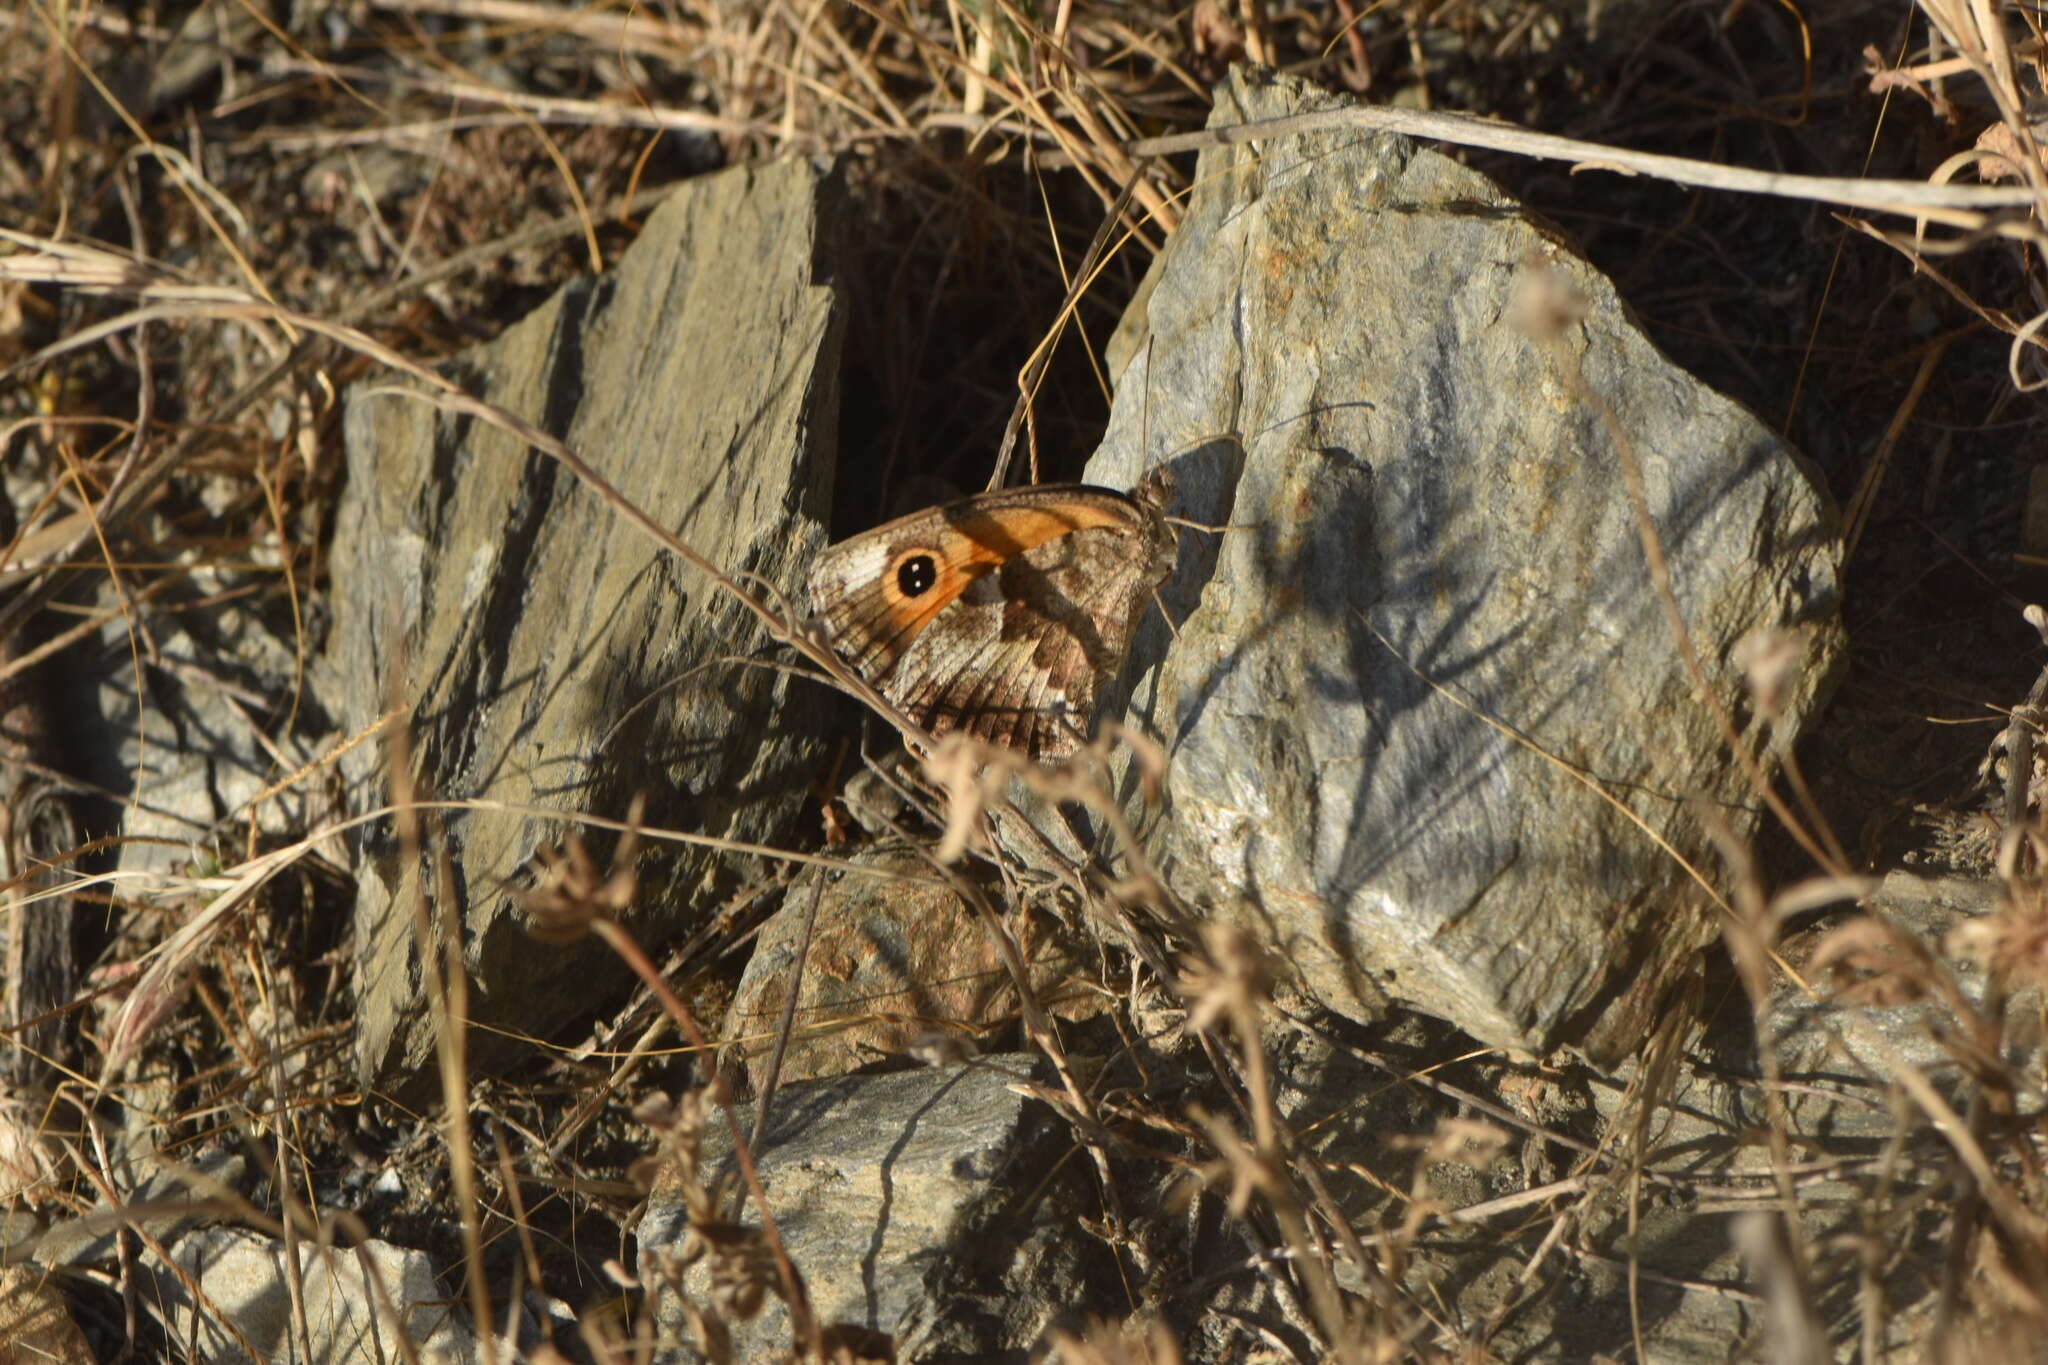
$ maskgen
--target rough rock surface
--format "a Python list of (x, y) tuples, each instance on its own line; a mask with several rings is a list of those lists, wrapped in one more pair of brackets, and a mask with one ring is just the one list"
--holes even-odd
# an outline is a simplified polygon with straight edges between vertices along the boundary
[[(1010, 974), (977, 915), (951, 886), (936, 878), (927, 859), (881, 849), (854, 858), (880, 875), (842, 873), (811, 865), (796, 879), (777, 913), (761, 930), (727, 1019), (727, 1038), (739, 1042), (753, 1085), (758, 1089), (780, 1022), (790, 976), (814, 893), (819, 897), (797, 1014), (780, 1075), (783, 1082), (845, 1073), (904, 1050), (924, 1034), (964, 1036), (972, 1047), (986, 1044), (985, 1028), (1017, 1019), (1018, 1003)], [(1017, 935), (1043, 1006), (1062, 1015), (1095, 1007), (1096, 996), (1062, 988), (1065, 947), (1053, 926), (1034, 924)]]
[[(1134, 712), (1165, 741), (1173, 765), (1158, 851), (1174, 887), (1209, 910), (1253, 921), (1282, 946), (1309, 990), (1337, 1010), (1367, 1015), (1385, 994), (1449, 1019), (1483, 1041), (1523, 1051), (1577, 1041), (1599, 1056), (1624, 1055), (1716, 925), (1668, 853), (1631, 816), (1695, 859), (1712, 859), (1689, 801), (1704, 796), (1739, 833), (1755, 828), (1754, 798), (1693, 686), (1653, 589), (1625, 483), (1629, 452), (1639, 466), (1678, 605), (1713, 692), (1752, 743), (1788, 744), (1813, 709), (1840, 644), (1833, 516), (1792, 451), (1748, 412), (1674, 368), (1635, 328), (1611, 286), (1479, 174), (1394, 136), (1332, 132), (1206, 151), (1186, 216), (1125, 323), (1111, 432), (1087, 471), (1092, 482), (1129, 487), (1144, 467), (1181, 452), (1176, 511), (1233, 530), (1182, 533), (1191, 545), (1162, 598), (1179, 626), (1171, 645), (1157, 614), (1138, 643)], [(1748, 709), (1734, 647), (1746, 634), (1787, 630), (1802, 663), (1776, 734)], [(1228, 124), (1342, 104), (1301, 84), (1240, 72), (1220, 93), (1211, 123)]]
[[(112, 754), (95, 755), (94, 774), (117, 791), (135, 783), (140, 798), (122, 807), (119, 865), (125, 872), (184, 872), (195, 862), (244, 848), (251, 828), (269, 840), (294, 837), (339, 819), (340, 790), (327, 773), (305, 782), (283, 784), (285, 775), (307, 769), (336, 739), (322, 709), (325, 677), (308, 678), (292, 638), (293, 622), (276, 621), (231, 599), (255, 574), (196, 566), (192, 572), (192, 595), (230, 598), (207, 612), (171, 616), (154, 630), (160, 666), (145, 670), (146, 686), (138, 687), (133, 668), (134, 643), (119, 621), (101, 635), (103, 671), (97, 673), (93, 699), (106, 736), (119, 744)], [(261, 707), (263, 698), (283, 699), (289, 709)]]
[(171, 1258), (197, 1284), (206, 1304), (199, 1306), (184, 1278), (155, 1262), (150, 1298), (174, 1340), (192, 1343), (194, 1358), (215, 1362), (265, 1361), (304, 1358), (323, 1363), (404, 1358), (408, 1353), (427, 1365), (464, 1365), (479, 1358), (475, 1338), (460, 1320), (455, 1297), (438, 1283), (426, 1255), (371, 1240), (353, 1248), (300, 1246), (300, 1280), (310, 1358), (299, 1355), (282, 1243), (244, 1229), (219, 1227), (198, 1230), (177, 1241)]
[[(239, 1154), (215, 1149), (182, 1168), (165, 1167), (155, 1157), (140, 1155), (137, 1167), (145, 1176), (122, 1203), (150, 1210), (137, 1224), (143, 1233), (161, 1244), (170, 1244), (217, 1221), (223, 1213), (212, 1196), (218, 1189), (239, 1187), (246, 1175), (247, 1163)], [(34, 1240), (32, 1255), (37, 1264), (48, 1267), (115, 1264), (121, 1225), (113, 1216), (115, 1207), (102, 1198), (85, 1217), (56, 1223)]]
[[(896, 1360), (974, 1359), (1029, 1349), (1050, 1319), (1086, 1307), (1085, 1287), (1117, 1283), (1099, 1245), (1075, 1233), (1068, 1180), (1054, 1174), (1071, 1141), (1049, 1134), (1050, 1113), (1018, 1093), (1017, 1082), (1042, 1080), (1043, 1063), (1030, 1056), (996, 1055), (970, 1065), (800, 1083), (777, 1092), (768, 1137), (755, 1156), (783, 1239), (822, 1323), (879, 1332), (893, 1339)], [(645, 1279), (660, 1279), (647, 1260), (680, 1250), (687, 1224), (673, 1183), (657, 1183), (639, 1230)], [(790, 1323), (778, 1298), (759, 1318), (734, 1326), (735, 1359), (767, 1359), (790, 1342)], [(658, 1312), (673, 1359), (693, 1359), (679, 1307), (667, 1297)], [(724, 1120), (714, 1115), (703, 1147), (707, 1173), (730, 1163)], [(709, 1299), (702, 1262), (684, 1281), (684, 1292), (701, 1305)]]
[[(1895, 950), (1901, 945), (1920, 945), (1930, 979), (1951, 984), (1956, 996), (1947, 999), (1938, 985), (1921, 997), (1874, 1005), (1842, 996), (1827, 973), (1813, 971), (1804, 960), (1809, 944), (1788, 944), (1783, 950), (1809, 981), (1810, 989), (1782, 982), (1764, 1023), (1784, 1075), (1813, 1084), (1792, 1090), (1785, 1101), (1791, 1123), (1801, 1132), (1885, 1134), (1897, 1124), (1883, 1090), (1909, 1069), (1921, 1075), (1944, 1100), (1964, 1110), (1976, 1078), (1962, 1060), (1977, 1051), (1969, 1022), (1958, 1017), (1955, 1001), (1975, 1012), (1986, 1008), (1989, 984), (1980, 964), (1954, 955), (1950, 937), (1959, 926), (1985, 921), (1999, 910), (2006, 894), (1997, 883), (1972, 878), (1922, 875), (1898, 869), (1886, 875), (1866, 904), (1867, 912), (1893, 927), (1893, 957), (1911, 967)], [(1999, 1032), (2008, 1045), (2003, 1061), (2035, 1091), (2019, 1099), (2031, 1109), (2042, 1101), (2042, 1040), (2038, 1027), (2012, 1027), (2040, 1017), (2041, 995), (2038, 985), (2023, 985), (2010, 993)], [(1721, 1058), (1731, 1070), (1755, 1076), (1761, 1068), (1753, 1037), (1743, 1038), (1743, 1049)]]
[(41, 1362), (47, 1365), (92, 1365), (94, 1354), (71, 1314), (57, 1283), (38, 1267), (27, 1265), (0, 1266), (0, 1362)]
[[(1897, 1081), (1910, 1068), (1959, 1113), (1967, 1111), (1975, 1049), (1963, 1019), (1938, 997), (1874, 1006), (1841, 996), (1808, 959), (1850, 917), (1835, 915), (1786, 939), (1779, 951), (1811, 985), (1780, 975), (1764, 1013), (1764, 1027), (1775, 1051), (1791, 1154), (1799, 1173), (1800, 1219), (1817, 1317), (1843, 1360), (1859, 1358), (1859, 1314), (1871, 1305), (1845, 1289), (1866, 1277), (1880, 1304), (1877, 1344), (1903, 1355), (1924, 1347), (1937, 1309), (1950, 1235), (1920, 1201), (1942, 1202), (1955, 1174), (1952, 1156), (1936, 1122)], [(1654, 1359), (1710, 1365), (1761, 1332), (1760, 1359), (1806, 1358), (1785, 1345), (1786, 1322), (1772, 1298), (1798, 1279), (1776, 1271), (1743, 1224), (1774, 1202), (1764, 1070), (1748, 1008), (1733, 985), (1732, 1005), (1696, 1047), (1648, 1123), (1645, 1168), (1681, 1177), (1647, 1184), (1635, 1214), (1646, 1340)], [(1978, 1009), (1986, 998), (1983, 972), (1942, 947), (1949, 932), (1995, 911), (2001, 892), (1989, 882), (1895, 871), (1887, 875), (1862, 907), (1927, 948), (1926, 967), (1955, 981), (1958, 1000)], [(1624, 1183), (1619, 1178), (1581, 1244), (1598, 1250), (1569, 1289), (1585, 1298), (1561, 1304), (1551, 1320), (1560, 1359), (1623, 1354), (1630, 1330), (1624, 1314), (1629, 1237)], [(2009, 1076), (2020, 1081), (2022, 1106), (2039, 1107), (2040, 1039), (2036, 1030), (2007, 1028)], [(1629, 1077), (1592, 1077), (1587, 1093), (1597, 1116), (1609, 1121), (1629, 1114)], [(2038, 988), (2015, 992), (2009, 1015), (2023, 1021), (2039, 1013)]]
[[(562, 468), (494, 427), (417, 402), (354, 391), (347, 403), (348, 486), (334, 537), (338, 611), (330, 658), (348, 688), (339, 706), (351, 733), (385, 712), (400, 687), (426, 795), (623, 817), (635, 793), (648, 795), (648, 823), (743, 841), (772, 842), (805, 797), (813, 695), (743, 660), (766, 644), (764, 628), (699, 573), (676, 561)], [(823, 537), (840, 329), (833, 288), (836, 180), (807, 162), (789, 162), (693, 180), (660, 208), (610, 274), (570, 285), (501, 337), (449, 367), (465, 388), (563, 438), (631, 501), (729, 573), (751, 573), (788, 590)], [(453, 887), (470, 969), (473, 1068), (501, 1062), (509, 1035), (547, 1032), (624, 976), (599, 944), (541, 945), (525, 934), (505, 882), (562, 833), (562, 823), (513, 811), (471, 810), (440, 815), (454, 858)], [(366, 1074), (389, 1086), (413, 1079), (432, 1046), (414, 950), (413, 899), (419, 868), (406, 866), (387, 823), (364, 840), (357, 905), (359, 1055)], [(645, 863), (632, 931), (654, 944), (687, 927), (722, 883), (719, 855), (672, 850)], [(347, 761), (351, 809), (372, 809), (389, 799), (380, 746), (363, 745)]]
[[(144, 1155), (138, 1167), (149, 1174), (121, 1203), (143, 1213), (133, 1224), (146, 1240), (134, 1263), (148, 1282), (141, 1299), (175, 1341), (190, 1344), (193, 1358), (216, 1361), (298, 1359), (283, 1241), (268, 1233), (229, 1224), (237, 1205), (224, 1191), (247, 1198), (247, 1162), (234, 1152), (214, 1148), (187, 1165), (172, 1165)], [(465, 1305), (437, 1276), (428, 1254), (369, 1238), (353, 1248), (299, 1243), (300, 1288), (310, 1360), (335, 1362), (402, 1357), (401, 1336), (423, 1361), (452, 1365), (478, 1357)], [(84, 1215), (58, 1223), (32, 1240), (28, 1270), (87, 1267), (111, 1273), (123, 1264), (117, 1245), (126, 1225), (104, 1200)], [(168, 1248), (174, 1268), (155, 1254), (158, 1247)], [(0, 1361), (11, 1360), (0, 1341)]]

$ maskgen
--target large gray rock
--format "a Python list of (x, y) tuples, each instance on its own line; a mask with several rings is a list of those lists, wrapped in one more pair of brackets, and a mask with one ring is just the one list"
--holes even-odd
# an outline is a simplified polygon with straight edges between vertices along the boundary
[[(496, 428), (418, 403), (351, 393), (347, 406), (348, 487), (334, 538), (338, 617), (330, 657), (348, 687), (340, 707), (351, 732), (384, 712), (400, 684), (426, 794), (622, 817), (636, 792), (649, 797), (648, 823), (743, 841), (773, 841), (803, 801), (816, 711), (782, 673), (737, 662), (766, 645), (764, 628), (702, 575), (676, 561), (560, 467)], [(500, 338), (449, 366), (464, 388), (559, 435), (640, 508), (721, 567), (791, 588), (821, 539), (834, 430), (840, 321), (831, 284), (836, 256), (828, 215), (837, 182), (808, 162), (790, 162), (691, 181), (657, 211), (612, 273), (570, 285)], [(511, 1036), (549, 1031), (623, 977), (614, 958), (594, 942), (545, 946), (527, 936), (505, 881), (563, 833), (562, 821), (482, 810), (443, 815), (457, 901), (469, 971), (473, 1061), (486, 1068), (504, 1060)], [(360, 1058), (367, 1074), (387, 1085), (415, 1078), (432, 1045), (414, 950), (413, 893), (421, 879), (383, 825), (364, 844), (356, 915)], [(726, 873), (719, 855), (670, 847), (646, 861), (630, 930), (654, 944), (686, 928), (719, 893)], [(353, 810), (388, 800), (381, 750), (363, 745), (346, 764)]]
[[(1239, 530), (1183, 534), (1182, 567), (1162, 595), (1179, 628), (1172, 642), (1156, 616), (1138, 642), (1135, 712), (1163, 738), (1171, 758), (1170, 810), (1156, 837), (1170, 883), (1214, 914), (1246, 917), (1277, 940), (1309, 990), (1339, 1011), (1368, 1014), (1385, 993), (1451, 1020), (1488, 1043), (1532, 1051), (1577, 1041), (1598, 1055), (1622, 1054), (1715, 925), (1675, 859), (1601, 796), (1500, 726), (1574, 767), (1694, 860), (1713, 861), (1687, 801), (1704, 796), (1742, 834), (1756, 826), (1755, 799), (1693, 688), (1651, 586), (1604, 403), (1639, 459), (1677, 600), (1717, 697), (1746, 725), (1745, 743), (1788, 744), (1811, 713), (1841, 641), (1832, 512), (1790, 449), (1748, 412), (1674, 368), (1635, 328), (1611, 286), (1481, 175), (1393, 136), (1332, 132), (1211, 150), (1202, 156), (1187, 214), (1125, 324), (1116, 407), (1090, 481), (1129, 487), (1145, 466), (1182, 451), (1177, 511)], [(1743, 635), (1768, 627), (1794, 631), (1804, 664), (1776, 734), (1750, 712), (1732, 652)], [(1240, 73), (1218, 94), (1214, 125), (1342, 105), (1298, 83)], [(1577, 316), (1547, 336), (1527, 304), (1575, 299)]]

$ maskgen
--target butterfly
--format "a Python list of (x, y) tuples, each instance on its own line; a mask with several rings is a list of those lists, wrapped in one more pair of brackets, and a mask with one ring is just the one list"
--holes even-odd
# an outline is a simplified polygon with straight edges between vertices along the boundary
[(1176, 563), (1177, 540), (1162, 511), (1163, 484), (1150, 475), (1131, 495), (1084, 484), (1039, 485), (982, 493), (915, 512), (827, 547), (808, 576), (812, 608), (834, 650), (867, 681), (935, 737), (957, 730), (1043, 761), (1066, 757), (1079, 745), (1101, 689), (1117, 674), (1148, 600)]

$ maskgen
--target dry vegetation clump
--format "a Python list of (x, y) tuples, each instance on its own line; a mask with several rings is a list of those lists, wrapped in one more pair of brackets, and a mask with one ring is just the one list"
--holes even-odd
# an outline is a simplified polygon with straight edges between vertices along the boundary
[[(10, 1075), (0, 1102), (0, 1188), (42, 1225), (118, 1234), (119, 1248), (56, 1277), (98, 1351), (177, 1358), (182, 1343), (139, 1302), (140, 1271), (168, 1264), (159, 1202), (178, 1195), (291, 1243), (352, 1247), (370, 1237), (431, 1252), (483, 1323), (531, 1289), (562, 1308), (544, 1330), (559, 1358), (630, 1359), (675, 1268), (626, 1263), (647, 1155), (665, 1155), (716, 1291), (687, 1310), (711, 1347), (774, 1298), (789, 1306), (796, 1354), (860, 1360), (875, 1344), (811, 1314), (760, 1188), (704, 1189), (695, 1156), (707, 1125), (741, 1127), (706, 1055), (757, 905), (746, 898), (666, 963), (632, 940), (630, 843), (603, 867), (571, 843), (530, 902), (544, 933), (602, 935), (639, 971), (644, 994), (589, 1040), (535, 1040), (528, 1071), (471, 1077), (459, 1031), (462, 944), (432, 938), (441, 1092), (465, 1100), (418, 1109), (361, 1088), (350, 1059), (348, 864), (329, 754), (274, 764), (257, 801), (162, 821), (151, 860), (116, 862), (124, 813), (164, 806), (165, 757), (196, 741), (155, 721), (159, 688), (217, 690), (279, 737), (309, 719), (298, 677), (347, 585), (324, 571), (341, 466), (336, 393), (383, 364), (424, 368), (498, 331), (575, 273), (603, 270), (667, 186), (705, 169), (789, 155), (846, 157), (855, 244), (843, 433), (845, 525), (863, 522), (924, 479), (978, 487), (1029, 375), (1023, 450), (1047, 479), (1075, 471), (1107, 409), (1097, 356), (1188, 186), (1189, 157), (1140, 155), (1133, 143), (1200, 127), (1208, 83), (1235, 60), (1271, 63), (1406, 110), (1469, 110), (1603, 147), (1802, 175), (1996, 183), (2041, 197), (2033, 209), (1900, 216), (1652, 176), (1626, 178), (1489, 146), (1465, 152), (1589, 252), (1672, 355), (1782, 428), (1844, 503), (1854, 663), (1828, 725), (1801, 754), (1763, 848), (1727, 848), (1728, 951), (1601, 1106), (1554, 1070), (1483, 1055), (1424, 1021), (1371, 1038), (1294, 1010), (1267, 946), (1202, 928), (1127, 843), (1117, 872), (1051, 861), (1072, 909), (1110, 931), (1093, 989), (1127, 1036), (1189, 1062), (1195, 1095), (1101, 1090), (1024, 989), (1020, 1035), (1051, 1067), (1036, 1092), (1063, 1117), (1103, 1196), (1099, 1236), (1138, 1268), (1125, 1321), (1062, 1326), (1050, 1349), (1069, 1362), (1180, 1361), (1186, 1313), (1156, 1221), (1207, 1200), (1242, 1222), (1297, 1315), (1273, 1349), (1339, 1360), (1485, 1359), (1515, 1322), (1603, 1257), (1641, 1300), (1634, 1249), (1581, 1237), (1597, 1207), (1662, 1199), (1764, 1212), (1741, 1232), (1762, 1285), (1754, 1354), (1781, 1361), (1915, 1346), (1950, 1360), (2048, 1332), (2038, 991), (2048, 970), (2048, 834), (2032, 791), (2036, 638), (2022, 619), (2048, 549), (2030, 462), (2042, 443), (2045, 159), (2032, 113), (2048, 94), (2048, 36), (2031, 4), (1449, 3), (1146, 6), (1097, 0), (556, 7), (511, 0), (413, 0), (398, 5), (95, 7), (26, 2), (10, 11), (0, 67), (0, 767), (7, 809)], [(1858, 1006), (1929, 1005), (1933, 1039), (1967, 1084), (1951, 1093), (1910, 1060), (1851, 1078), (1894, 1115), (1889, 1137), (1861, 1160), (1813, 1160), (1788, 1105), (1816, 1081), (1763, 1067), (1754, 1182), (1697, 1177), (1658, 1149), (1672, 1090), (1728, 1030), (1765, 1037), (1787, 980)], [(2000, 879), (2002, 900), (1943, 941), (1838, 910), (1863, 875), (1915, 861)], [(1321, 1154), (1354, 1098), (1303, 1094), (1282, 1071), (1309, 1055), (1377, 1077), (1357, 1103), (1410, 1142), (1399, 1170), (1346, 1168)], [(1486, 1321), (1453, 1320), (1409, 1273), (1429, 1256), (1502, 1274), (1510, 1286)], [(981, 788), (958, 776), (924, 841), (977, 857)], [(1013, 957), (1018, 876), (962, 888)], [(432, 794), (394, 791), (409, 848), (437, 848)], [(1958, 813), (1993, 734), (2006, 746), (1997, 791)], [(1108, 809), (1091, 754), (1045, 781)], [(1822, 1186), (1850, 1212), (1817, 1241), (1801, 1216)], [(49, 902), (67, 906), (58, 940), (23, 946)], [(185, 1174), (152, 1184), (136, 1154), (159, 1149)], [(212, 1177), (225, 1158), (257, 1173), (248, 1197)], [(287, 644), (282, 668), (249, 652), (256, 625)], [(1523, 1188), (1482, 1183), (1518, 1148)], [(1099, 234), (1108, 248), (1085, 290), (1072, 277)], [(404, 747), (404, 725), (344, 741)]]

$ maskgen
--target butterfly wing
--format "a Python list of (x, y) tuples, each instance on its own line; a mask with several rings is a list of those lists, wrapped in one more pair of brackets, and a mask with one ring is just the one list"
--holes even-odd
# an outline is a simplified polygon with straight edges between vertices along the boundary
[(1152, 513), (1125, 524), (1086, 528), (1041, 544), (1006, 562), (968, 587), (905, 651), (884, 691), (935, 735), (960, 730), (1039, 759), (1064, 757), (1086, 731), (1098, 694), (1119, 669), (1151, 593), (1173, 564), (1173, 535)]
[(1172, 565), (1175, 540), (1155, 507), (1105, 488), (1041, 486), (981, 495), (914, 514), (827, 548), (809, 577), (813, 606), (836, 650), (859, 672), (934, 734), (958, 728), (1043, 758), (1070, 752), (1100, 687), (1119, 665), (1147, 596)]
[(812, 604), (835, 649), (870, 682), (884, 685), (904, 651), (932, 620), (973, 583), (1036, 546), (1089, 527), (1136, 525), (1142, 510), (1123, 494), (1083, 485), (1048, 485), (979, 495), (914, 513), (829, 547), (816, 560), (808, 582)]

